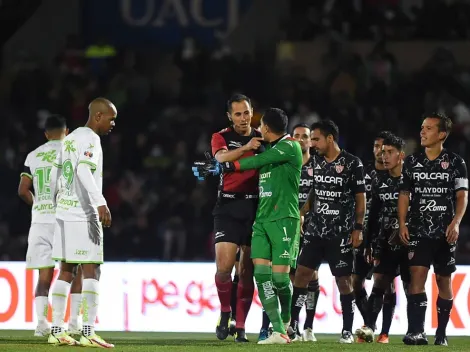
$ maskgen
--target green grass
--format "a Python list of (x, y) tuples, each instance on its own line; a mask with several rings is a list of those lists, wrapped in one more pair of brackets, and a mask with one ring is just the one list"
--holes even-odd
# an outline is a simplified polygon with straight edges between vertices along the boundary
[[(299, 351), (310, 351), (314, 350), (323, 351), (402, 351), (411, 349), (415, 351), (442, 351), (450, 349), (434, 346), (405, 346), (401, 341), (401, 336), (392, 336), (390, 345), (372, 344), (366, 344), (340, 345), (336, 340), (340, 337), (336, 335), (316, 335), (319, 341), (313, 344), (307, 343), (297, 343), (285, 346), (259, 346), (255, 344), (257, 336), (249, 334), (250, 343), (244, 344), (235, 344), (230, 336), (226, 341), (220, 341), (216, 339), (215, 334), (183, 333), (108, 332), (104, 332), (100, 335), (109, 342), (114, 343), (116, 347), (113, 351), (133, 351), (137, 352), (152, 351), (180, 351), (184, 352), (227, 351), (288, 351), (292, 350)], [(32, 336), (33, 331), (0, 330), (0, 351), (13, 351), (17, 352), (30, 351), (53, 351), (57, 348), (61, 351), (76, 351), (78, 347), (60, 347), (48, 346), (46, 338), (37, 338)], [(450, 337), (449, 342), (451, 351), (470, 351), (470, 337)], [(429, 340), (432, 345), (434, 339), (430, 335)]]

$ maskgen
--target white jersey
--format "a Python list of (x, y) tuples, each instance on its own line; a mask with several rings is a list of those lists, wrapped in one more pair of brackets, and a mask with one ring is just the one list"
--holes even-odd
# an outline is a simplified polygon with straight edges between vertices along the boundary
[(27, 169), (20, 175), (30, 177), (33, 182), (34, 196), (32, 210), (32, 223), (55, 223), (55, 210), (52, 202), (50, 184), (50, 179), (52, 167), (57, 155), (61, 148), (61, 140), (53, 140), (42, 145), (28, 154), (24, 164)]
[(102, 192), (103, 158), (101, 145), (99, 136), (88, 127), (80, 127), (75, 130), (66, 137), (63, 141), (61, 150), (56, 162), (61, 169), (57, 184), (57, 200), (56, 218), (66, 221), (86, 221), (98, 219), (97, 205), (92, 202), (87, 191), (77, 176), (77, 166), (82, 163), (89, 165), (93, 175), (94, 180), (100, 192)]

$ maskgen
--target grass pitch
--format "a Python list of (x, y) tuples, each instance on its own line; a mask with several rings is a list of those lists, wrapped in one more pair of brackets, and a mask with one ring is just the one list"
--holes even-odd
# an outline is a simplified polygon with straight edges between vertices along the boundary
[[(470, 337), (449, 337), (449, 348), (433, 346), (434, 337), (429, 335), (430, 346), (405, 346), (401, 340), (402, 336), (392, 336), (390, 344), (384, 345), (375, 343), (369, 344), (340, 345), (337, 341), (340, 335), (317, 335), (318, 343), (307, 343), (301, 342), (283, 346), (276, 345), (260, 346), (256, 344), (257, 335), (247, 334), (251, 343), (235, 344), (231, 336), (224, 341), (217, 340), (215, 334), (183, 333), (107, 332), (100, 332), (101, 336), (116, 346), (114, 351), (132, 351), (136, 352), (159, 351), (203, 352), (210, 351), (226, 352), (255, 351), (310, 351), (314, 350), (323, 351), (402, 351), (411, 349), (415, 351), (442, 351), (446, 350), (459, 351), (470, 351)], [(0, 351), (30, 352), (53, 351), (57, 349), (61, 351), (73, 351), (84, 349), (80, 347), (56, 347), (48, 345), (46, 338), (33, 337), (33, 331), (0, 330)]]

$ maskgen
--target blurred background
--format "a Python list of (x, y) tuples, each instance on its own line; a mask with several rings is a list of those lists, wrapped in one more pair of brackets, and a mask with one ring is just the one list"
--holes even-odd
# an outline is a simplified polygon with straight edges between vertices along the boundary
[[(106, 233), (105, 261), (213, 261), (212, 210), (216, 195), (217, 179), (197, 183), (190, 169), (192, 162), (210, 148), (211, 134), (226, 126), (225, 102), (232, 93), (241, 92), (252, 98), (255, 111), (254, 126), (265, 107), (274, 106), (287, 110), (292, 125), (299, 122), (311, 123), (324, 118), (332, 118), (340, 126), (341, 146), (361, 157), (364, 162), (371, 161), (374, 135), (385, 128), (407, 139), (407, 154), (417, 149), (421, 115), (427, 111), (445, 112), (454, 120), (455, 128), (446, 146), (468, 159), (470, 144), (470, 1), (457, 0), (139, 0), (0, 0), (0, 49), (0, 180), (4, 186), (0, 190), (0, 260), (24, 261), (31, 210), (16, 196), (19, 177), (27, 153), (45, 141), (42, 129), (45, 118), (52, 113), (64, 114), (71, 129), (86, 123), (89, 100), (104, 95), (118, 107), (117, 125), (112, 134), (102, 139), (105, 157), (105, 195), (113, 216), (113, 226)], [(467, 215), (461, 226), (457, 264), (470, 264), (470, 224)]]

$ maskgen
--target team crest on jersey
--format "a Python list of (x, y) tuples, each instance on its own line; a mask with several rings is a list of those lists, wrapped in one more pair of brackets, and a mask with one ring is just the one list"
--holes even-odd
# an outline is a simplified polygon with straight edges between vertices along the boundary
[(93, 153), (90, 151), (86, 151), (85, 150), (84, 155), (90, 158), (94, 157), (93, 156)]
[(442, 162), (441, 163), (441, 167), (445, 170), (449, 167), (449, 163), (448, 161), (444, 161)]
[(313, 168), (309, 167), (307, 170), (307, 174), (312, 177), (313, 175)]
[(343, 165), (335, 165), (335, 169), (337, 173), (341, 173), (343, 171), (344, 167)]

